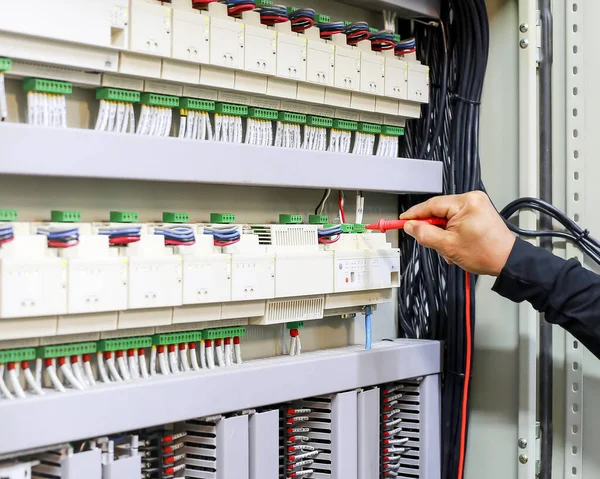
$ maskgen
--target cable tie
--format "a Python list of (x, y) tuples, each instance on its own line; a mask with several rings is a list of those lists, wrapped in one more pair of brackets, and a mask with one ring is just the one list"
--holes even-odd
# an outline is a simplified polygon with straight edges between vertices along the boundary
[(576, 243), (580, 243), (583, 239), (587, 239), (589, 237), (590, 233), (590, 232), (587, 228), (580, 233), (580, 234), (575, 237), (575, 241)]

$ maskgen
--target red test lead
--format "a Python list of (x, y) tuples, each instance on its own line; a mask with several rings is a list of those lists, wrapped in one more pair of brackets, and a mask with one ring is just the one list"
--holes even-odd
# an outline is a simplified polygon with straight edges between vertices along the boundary
[(380, 231), (384, 233), (389, 230), (403, 229), (405, 225), (408, 221), (418, 221), (427, 223), (436, 226), (443, 227), (447, 227), (447, 220), (442, 218), (423, 218), (425, 219), (405, 220), (387, 220), (381, 219), (379, 222), (370, 224), (366, 226), (366, 230), (376, 230)]

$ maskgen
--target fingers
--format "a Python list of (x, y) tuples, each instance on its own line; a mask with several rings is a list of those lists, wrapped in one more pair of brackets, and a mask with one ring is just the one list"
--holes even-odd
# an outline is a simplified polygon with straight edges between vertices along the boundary
[(401, 215), (399, 219), (417, 219), (433, 217), (451, 219), (461, 208), (464, 204), (464, 199), (463, 195), (454, 195), (450, 196), (443, 196), (431, 198), (425, 202), (411, 208)]
[(405, 232), (416, 239), (418, 243), (426, 247), (435, 249), (444, 256), (445, 246), (448, 242), (448, 237), (451, 233), (440, 228), (429, 224), (417, 221), (410, 221), (405, 224), (404, 230)]

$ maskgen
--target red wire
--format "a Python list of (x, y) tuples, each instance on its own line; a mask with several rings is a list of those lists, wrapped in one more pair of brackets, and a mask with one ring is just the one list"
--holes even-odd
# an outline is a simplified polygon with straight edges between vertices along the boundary
[(13, 237), (0, 241), (0, 246), (1, 246), (14, 240), (14, 237)]
[(466, 445), (467, 419), (471, 370), (472, 344), (471, 317), (471, 278), (469, 273), (466, 273), (465, 286), (466, 290), (465, 295), (466, 346), (466, 355), (465, 376), (462, 406), (462, 416), (460, 438), (460, 453), (459, 460), (458, 479), (462, 479), (464, 472)]
[(138, 236), (124, 236), (122, 237), (118, 237), (109, 239), (109, 243), (112, 245), (124, 245), (140, 241), (141, 238)]
[(238, 239), (236, 240), (223, 242), (215, 241), (214, 244), (215, 246), (222, 247), (229, 246), (235, 244), (241, 240)]
[(238, 15), (242, 13), (247, 11), (254, 10), (256, 5), (248, 3), (250, 4), (245, 4), (237, 5), (228, 9), (228, 14), (231, 15)]
[(187, 241), (189, 242), (175, 240), (167, 239), (165, 241), (165, 245), (180, 245), (184, 246), (193, 245), (195, 244), (195, 240), (193, 241)]
[(319, 243), (324, 244), (332, 244), (336, 242), (340, 239), (341, 235), (336, 235), (338, 236), (333, 237), (333, 239), (320, 238), (319, 241)]
[(272, 25), (278, 23), (283, 23), (289, 20), (287, 17), (280, 16), (266, 15), (262, 15), (261, 18), (261, 23), (264, 23), (268, 25)]
[(67, 243), (54, 241), (48, 241), (48, 247), (57, 248), (67, 248), (75, 246), (79, 243), (78, 239), (76, 242)]
[(346, 223), (346, 220), (344, 208), (344, 201), (343, 196), (341, 191), (340, 190), (338, 203), (340, 212), (341, 220), (342, 223)]
[(412, 53), (416, 52), (416, 48), (411, 48), (413, 49), (401, 50), (396, 50), (396, 55), (403, 55)]
[[(296, 32), (300, 32), (304, 31), (313, 26), (314, 26), (315, 23), (313, 19), (309, 17), (296, 17), (292, 22), (292, 31)], [(307, 24), (299, 26), (296, 26), (300, 23), (304, 23), (305, 21)]]

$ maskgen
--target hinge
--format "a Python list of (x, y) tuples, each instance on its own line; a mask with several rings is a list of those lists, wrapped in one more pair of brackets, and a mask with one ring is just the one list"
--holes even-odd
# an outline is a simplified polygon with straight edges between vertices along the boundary
[(542, 57), (541, 51), (542, 39), (542, 26), (541, 13), (539, 9), (536, 12), (536, 60), (538, 67)]
[(541, 426), (540, 422), (536, 422), (535, 435), (536, 439), (535, 456), (536, 457), (535, 462), (535, 472), (536, 476), (539, 476), (541, 472), (541, 459), (540, 461), (541, 453), (541, 439), (542, 435)]

